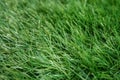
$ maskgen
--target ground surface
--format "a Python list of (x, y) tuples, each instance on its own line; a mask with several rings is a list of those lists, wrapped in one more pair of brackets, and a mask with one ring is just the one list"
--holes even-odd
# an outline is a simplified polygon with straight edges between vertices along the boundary
[(120, 80), (120, 0), (0, 0), (0, 80)]

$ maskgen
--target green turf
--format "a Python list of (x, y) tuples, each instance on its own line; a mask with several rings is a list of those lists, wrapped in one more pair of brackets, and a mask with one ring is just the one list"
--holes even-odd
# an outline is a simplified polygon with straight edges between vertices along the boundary
[(0, 80), (120, 80), (120, 0), (0, 0)]

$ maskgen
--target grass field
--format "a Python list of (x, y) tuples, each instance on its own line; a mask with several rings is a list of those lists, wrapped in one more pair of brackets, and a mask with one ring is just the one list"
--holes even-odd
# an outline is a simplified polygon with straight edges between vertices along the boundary
[(120, 80), (120, 0), (0, 0), (0, 80)]

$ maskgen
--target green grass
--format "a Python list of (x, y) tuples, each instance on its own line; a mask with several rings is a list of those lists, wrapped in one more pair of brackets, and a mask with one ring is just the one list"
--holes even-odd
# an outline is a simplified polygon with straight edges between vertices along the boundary
[(0, 0), (0, 80), (120, 80), (120, 0)]

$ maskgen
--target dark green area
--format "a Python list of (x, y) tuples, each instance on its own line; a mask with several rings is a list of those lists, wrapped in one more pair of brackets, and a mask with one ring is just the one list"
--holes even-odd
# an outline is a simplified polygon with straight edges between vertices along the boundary
[(120, 80), (120, 0), (1, 0), (0, 3), (0, 80)]

